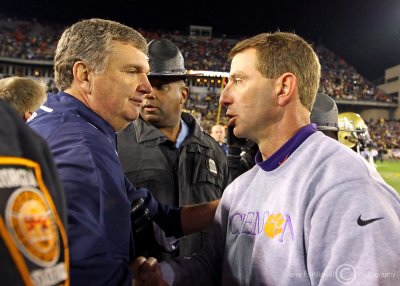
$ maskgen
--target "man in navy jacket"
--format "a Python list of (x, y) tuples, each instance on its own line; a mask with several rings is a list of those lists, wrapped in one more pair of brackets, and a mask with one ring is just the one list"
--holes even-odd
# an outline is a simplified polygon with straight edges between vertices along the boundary
[[(146, 204), (150, 201), (147, 189), (136, 189), (126, 179), (121, 168), (116, 147), (116, 133), (138, 117), (142, 96), (153, 91), (146, 75), (149, 70), (147, 59), (147, 44), (143, 36), (133, 29), (116, 22), (99, 19), (91, 19), (78, 22), (65, 30), (58, 43), (55, 58), (55, 81), (61, 91), (57, 94), (50, 94), (47, 101), (30, 119), (29, 125), (46, 140), (54, 157), (63, 185), (67, 201), (69, 238), (71, 259), (71, 285), (131, 285), (132, 276), (128, 265), (134, 255), (132, 250), (130, 214), (132, 203), (142, 197)], [(156, 202), (147, 206), (151, 213), (155, 212)]]

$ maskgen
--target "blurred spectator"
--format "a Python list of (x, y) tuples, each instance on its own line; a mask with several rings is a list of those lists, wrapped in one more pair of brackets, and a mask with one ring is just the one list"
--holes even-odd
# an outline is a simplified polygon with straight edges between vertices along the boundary
[(227, 145), (225, 141), (226, 141), (226, 133), (225, 128), (223, 125), (217, 124), (211, 128), (211, 132), (210, 134), (217, 142), (220, 146), (222, 150), (226, 155), (227, 153)]
[(30, 118), (33, 112), (36, 111), (45, 100), (46, 98), (46, 86), (42, 83), (38, 81), (29, 78), (17, 77), (11, 77), (7, 78), (0, 79), (0, 98), (2, 98), (10, 104), (15, 110), (20, 117), (26, 121)]

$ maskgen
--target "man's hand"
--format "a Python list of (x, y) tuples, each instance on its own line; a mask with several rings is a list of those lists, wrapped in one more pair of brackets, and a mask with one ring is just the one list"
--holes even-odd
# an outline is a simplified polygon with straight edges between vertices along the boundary
[(135, 194), (137, 198), (132, 202), (131, 209), (130, 214), (131, 212), (131, 217), (132, 223), (134, 227), (134, 231), (137, 233), (146, 226), (146, 224), (154, 219), (154, 217), (158, 215), (158, 202), (154, 198), (150, 191), (144, 188), (137, 189)]
[(131, 206), (131, 219), (134, 233), (139, 233), (149, 222), (153, 221), (157, 223), (165, 233), (166, 237), (175, 236), (173, 237), (179, 238), (183, 236), (182, 231), (180, 215), (180, 208), (175, 208), (158, 202), (153, 196), (150, 191), (145, 188), (139, 188), (134, 193), (135, 196)]
[(134, 279), (132, 284), (136, 286), (145, 286), (149, 285), (154, 286), (168, 286), (168, 284), (163, 280), (160, 268), (156, 259), (152, 257), (146, 258), (141, 256), (136, 259), (130, 266), (132, 271), (134, 275)]

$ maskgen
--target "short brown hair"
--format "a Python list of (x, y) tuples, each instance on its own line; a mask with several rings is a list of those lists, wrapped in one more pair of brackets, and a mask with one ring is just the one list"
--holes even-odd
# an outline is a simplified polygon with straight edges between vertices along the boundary
[(46, 97), (46, 85), (42, 82), (34, 80), (29, 78), (19, 77), (8, 77), (0, 80), (0, 97), (10, 104), (10, 105), (19, 115), (23, 117), (26, 112), (34, 112), (44, 101)]
[(297, 77), (300, 102), (311, 111), (314, 103), (319, 86), (321, 73), (321, 69), (318, 57), (310, 45), (302, 38), (294, 33), (280, 32), (274, 33), (263, 33), (244, 40), (235, 45), (229, 53), (229, 57), (232, 58), (238, 53), (246, 49), (253, 48), (256, 50), (258, 63), (256, 68), (264, 77), (274, 79), (286, 72), (292, 73)]

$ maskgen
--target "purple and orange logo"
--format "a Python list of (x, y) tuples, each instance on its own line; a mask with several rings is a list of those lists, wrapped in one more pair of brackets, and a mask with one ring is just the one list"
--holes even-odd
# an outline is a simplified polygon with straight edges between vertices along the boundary
[(256, 211), (252, 211), (245, 213), (238, 213), (234, 214), (231, 218), (231, 233), (233, 234), (246, 233), (244, 234), (257, 235), (263, 234), (272, 239), (278, 237), (279, 242), (283, 242), (285, 237), (289, 234), (292, 241), (294, 240), (294, 234), (293, 227), (290, 215), (286, 215), (279, 213), (271, 213), (267, 211), (263, 213)]

